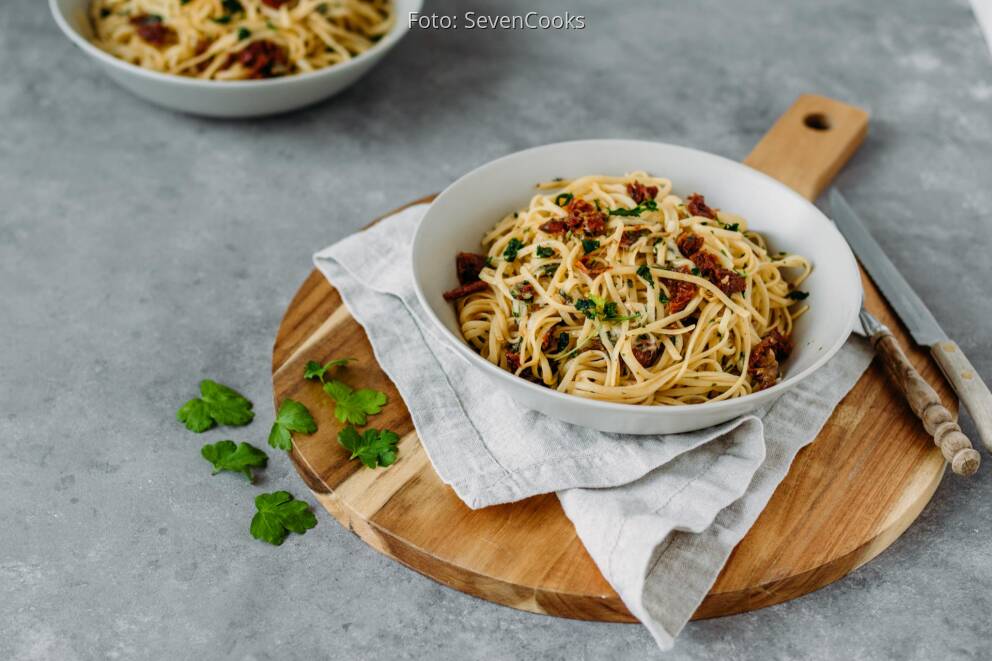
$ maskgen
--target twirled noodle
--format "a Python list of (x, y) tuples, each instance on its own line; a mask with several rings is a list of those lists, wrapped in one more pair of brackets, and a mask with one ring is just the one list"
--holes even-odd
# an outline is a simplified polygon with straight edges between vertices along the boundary
[(562, 392), (595, 399), (633, 404), (691, 404), (743, 396), (774, 384), (779, 377), (779, 362), (789, 354), (794, 320), (808, 308), (798, 302), (807, 296), (796, 288), (811, 272), (810, 262), (801, 256), (770, 252), (762, 236), (750, 230), (742, 217), (709, 208), (701, 194), (682, 199), (673, 194), (671, 181), (637, 171), (622, 177), (593, 176), (542, 183), (527, 208), (506, 216), (481, 240), (486, 254), (460, 253), (456, 263), (461, 286), (444, 295), (455, 302), (464, 340), (488, 360), (524, 378)]
[(89, 13), (94, 29), (93, 44), (123, 60), (154, 71), (204, 79), (229, 80), (272, 77), (313, 71), (347, 61), (370, 48), (394, 26), (395, 18), (392, 0), (92, 0)]

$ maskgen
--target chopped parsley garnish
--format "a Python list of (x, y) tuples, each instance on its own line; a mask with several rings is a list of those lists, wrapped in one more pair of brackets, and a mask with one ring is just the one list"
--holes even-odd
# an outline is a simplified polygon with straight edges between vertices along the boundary
[(487, 268), (495, 268), (495, 262), (494, 262), (492, 257), (487, 256), (485, 262)]
[(620, 208), (609, 210), (609, 215), (627, 217), (635, 217), (639, 216), (646, 211), (657, 211), (657, 200), (646, 200), (632, 209)]
[(208, 379), (199, 382), (201, 397), (189, 400), (177, 412), (176, 417), (190, 430), (198, 433), (203, 432), (217, 425), (241, 426), (249, 424), (253, 419), (252, 403), (238, 392), (226, 386)]
[(612, 301), (607, 301), (600, 297), (591, 294), (589, 298), (581, 299), (577, 300), (574, 305), (576, 309), (589, 319), (597, 319), (605, 321), (623, 321), (633, 319), (639, 317), (639, 313), (635, 313), (634, 315), (620, 316), (617, 303)]
[(659, 295), (658, 297), (659, 301), (662, 305), (666, 305), (669, 301), (669, 297), (666, 295), (664, 291), (659, 291)]
[(788, 293), (786, 297), (792, 300), (797, 301), (805, 300), (809, 295), (809, 293), (802, 291), (796, 290)]
[(238, 31), (238, 40), (244, 40), (250, 38), (252, 34), (250, 30), (244, 27), (240, 27)]
[(239, 0), (222, 0), (222, 5), (227, 12), (232, 14), (244, 11), (244, 8)]
[(270, 431), (268, 442), (271, 447), (288, 451), (292, 449), (292, 432), (297, 432), (309, 435), (314, 433), (317, 429), (317, 425), (306, 406), (292, 399), (284, 399), (280, 406), (275, 420)]
[(232, 15), (225, 15), (220, 17), (210, 19), (214, 22), (222, 25), (230, 23), (232, 19)]
[(270, 21), (272, 20), (267, 20), (266, 23), (267, 27), (271, 30), (276, 31), (279, 29)]
[(216, 443), (204, 445), (201, 449), (201, 455), (214, 466), (213, 474), (215, 475), (222, 471), (229, 471), (243, 474), (249, 482), (253, 482), (252, 468), (264, 468), (267, 463), (267, 456), (265, 452), (245, 442), (237, 444), (230, 440), (223, 440)]
[(111, 15), (112, 11), (106, 8), (102, 8), (100, 11), (100, 16), (101, 18), (105, 18)]
[(556, 353), (560, 353), (566, 349), (568, 345), (569, 341), (569, 337), (568, 333), (563, 332), (558, 335), (557, 342)]
[(733, 224), (728, 224), (724, 225), (724, 229), (735, 232), (739, 231), (739, 223), (731, 223)]
[(347, 450), (351, 452), (350, 459), (358, 458), (366, 467), (374, 469), (378, 466), (386, 467), (392, 465), (397, 460), (397, 446), (399, 439), (397, 434), (389, 430), (366, 429), (361, 435), (353, 425), (349, 425), (338, 434), (338, 441)]
[(561, 263), (556, 262), (543, 265), (543, 275), (548, 276), (553, 276), (557, 271)]
[(582, 244), (584, 251), (587, 254), (599, 248), (600, 246), (600, 241), (593, 239), (583, 239)]
[(699, 276), (701, 272), (699, 268), (697, 267), (693, 267), (691, 271), (692, 275), (694, 275)]
[(569, 193), (560, 193), (554, 200), (556, 205), (560, 207), (564, 207), (574, 198), (573, 194)]
[(579, 312), (583, 314), (588, 318), (595, 319), (597, 315), (597, 306), (595, 301), (591, 299), (580, 299), (575, 302), (575, 307)]
[(545, 258), (553, 256), (555, 254), (555, 250), (551, 247), (545, 246), (540, 246), (536, 249), (536, 253), (539, 258)]
[(263, 493), (256, 497), (255, 502), (257, 511), (251, 522), (250, 532), (253, 537), (275, 545), (281, 545), (290, 531), (301, 535), (318, 524), (316, 518), (305, 501), (295, 500), (292, 495), (283, 490), (271, 493)]
[(646, 264), (642, 264), (636, 271), (637, 275), (643, 279), (647, 282), (653, 284), (654, 282), (650, 268)]
[(516, 238), (512, 238), (507, 245), (502, 256), (509, 262), (513, 262), (516, 258), (520, 249), (524, 247), (523, 242)]
[(362, 425), (366, 424), (368, 415), (378, 414), (387, 401), (386, 393), (370, 389), (361, 389), (357, 391), (340, 381), (333, 380), (324, 384), (324, 391), (335, 400), (335, 415), (339, 421)]

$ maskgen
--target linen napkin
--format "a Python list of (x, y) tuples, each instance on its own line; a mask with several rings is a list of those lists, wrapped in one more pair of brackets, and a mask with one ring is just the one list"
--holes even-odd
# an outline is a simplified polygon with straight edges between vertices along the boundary
[(415, 229), (427, 206), (421, 205), (403, 211), (314, 255), (314, 263), (338, 290), (355, 319), (365, 328), (379, 363), (396, 385), (409, 409), (424, 448), (438, 474), (470, 508), (479, 508), (555, 491), (596, 565), (636, 617), (646, 626), (661, 648), (667, 650), (705, 596), (733, 549), (758, 517), (799, 449), (813, 440), (838, 402), (855, 383), (872, 358), (867, 342), (854, 336), (829, 363), (762, 412), (697, 432), (656, 437), (609, 434), (571, 425), (528, 410), (495, 388), (436, 334), (413, 290), (410, 250)]

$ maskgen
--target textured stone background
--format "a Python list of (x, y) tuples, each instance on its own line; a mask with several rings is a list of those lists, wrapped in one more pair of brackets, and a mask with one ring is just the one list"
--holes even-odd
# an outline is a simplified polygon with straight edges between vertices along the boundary
[[(442, 587), (373, 552), (320, 511), (318, 528), (275, 549), (249, 538), (253, 490), (229, 475), (211, 478), (197, 448), (228, 433), (192, 436), (173, 420), (174, 412), (206, 375), (242, 389), (260, 409), (256, 424), (232, 435), (262, 445), (270, 419), (270, 346), (282, 311), (310, 267), (310, 254), (403, 202), (441, 188), (471, 167), (520, 148), (577, 137), (626, 137), (673, 141), (741, 159), (796, 95), (815, 90), (871, 109), (870, 138), (838, 181), (892, 257), (988, 380), (992, 380), (990, 226), (992, 222), (992, 62), (967, 2), (776, 2), (542, 2), (541, 11), (587, 14), (585, 32), (414, 32), (367, 80), (329, 103), (289, 116), (257, 121), (216, 122), (157, 110), (117, 88), (61, 36), (41, 0), (7, 0), (0, 15), (0, 200), (0, 494), (0, 658), (434, 658), (645, 658), (656, 650), (641, 627), (573, 622), (517, 612)], [(918, 522), (884, 554), (842, 581), (799, 600), (749, 614), (688, 625), (671, 658), (988, 658), (992, 638), (991, 461), (970, 481), (947, 478)], [(307, 494), (287, 459), (275, 454), (261, 486)], [(528, 11), (537, 2), (429, 2), (435, 11)]]

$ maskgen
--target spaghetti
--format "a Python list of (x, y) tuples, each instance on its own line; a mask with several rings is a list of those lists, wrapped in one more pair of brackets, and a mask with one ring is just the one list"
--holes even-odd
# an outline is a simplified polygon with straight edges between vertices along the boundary
[(391, 0), (92, 0), (89, 13), (94, 29), (94, 45), (127, 62), (159, 72), (211, 80), (236, 80), (266, 78), (310, 72), (347, 61), (369, 49), (394, 26), (395, 18)]
[(702, 196), (675, 197), (670, 181), (638, 172), (621, 177), (593, 176), (543, 183), (527, 208), (506, 216), (481, 240), (487, 254), (460, 253), (456, 261), (460, 286), (444, 295), (455, 303), (463, 339), (486, 359), (526, 379), (561, 392), (618, 403), (658, 405), (692, 404), (743, 396), (774, 384), (779, 379), (779, 363), (790, 354), (793, 323), (807, 308), (798, 287), (811, 271), (811, 263), (801, 256), (770, 252), (761, 234), (749, 230), (744, 218), (709, 207)]

